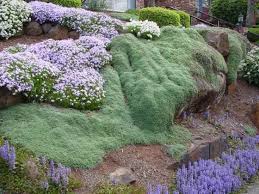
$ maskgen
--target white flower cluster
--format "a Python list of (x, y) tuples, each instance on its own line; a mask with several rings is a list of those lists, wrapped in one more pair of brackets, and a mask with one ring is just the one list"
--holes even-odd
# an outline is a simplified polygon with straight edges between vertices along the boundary
[(15, 35), (21, 31), (22, 31), (23, 25), (24, 22), (28, 22), (30, 19), (31, 10), (27, 3), (22, 0), (1, 0), (0, 3), (0, 37), (8, 39), (9, 38)]
[(255, 84), (253, 85), (259, 86), (259, 47), (255, 47), (248, 53), (245, 60), (243, 60), (240, 66), (240, 68), (239, 70), (242, 77), (247, 80), (250, 84)]
[(158, 25), (155, 22), (146, 20), (144, 21), (133, 21), (126, 23), (125, 29), (126, 31), (134, 34), (138, 37), (144, 38), (147, 39), (152, 39), (160, 36), (160, 29)]

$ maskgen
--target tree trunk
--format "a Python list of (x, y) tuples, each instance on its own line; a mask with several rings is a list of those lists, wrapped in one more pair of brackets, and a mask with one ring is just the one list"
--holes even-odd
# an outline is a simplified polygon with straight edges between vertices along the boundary
[(255, 25), (255, 0), (248, 0), (247, 13), (246, 21), (246, 25), (249, 26)]

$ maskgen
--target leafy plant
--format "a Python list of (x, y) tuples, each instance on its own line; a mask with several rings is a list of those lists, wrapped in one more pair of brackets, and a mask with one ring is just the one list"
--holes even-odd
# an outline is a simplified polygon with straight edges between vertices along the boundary
[(81, 7), (82, 5), (82, 0), (52, 0), (53, 3), (67, 7)]
[(30, 8), (27, 3), (22, 0), (1, 0), (0, 3), (0, 37), (8, 39), (9, 38), (13, 36), (22, 31), (23, 27), (23, 23), (26, 22), (30, 21), (30, 16), (31, 12)]
[(242, 63), (240, 67), (239, 71), (242, 77), (246, 80), (251, 84), (253, 84), (257, 86), (259, 86), (259, 49), (258, 47), (254, 47), (254, 49), (253, 49), (248, 53), (246, 58)]
[(246, 16), (247, 8), (247, 0), (213, 0), (212, 3), (211, 10), (214, 16), (225, 20), (234, 24), (235, 24), (238, 22), (238, 18), (241, 13), (244, 17)]
[(145, 20), (147, 21), (132, 21), (127, 23), (125, 27), (126, 31), (132, 33), (138, 37), (141, 37), (147, 39), (152, 39), (160, 36), (160, 29), (158, 25), (154, 22), (150, 21)]
[(144, 8), (140, 10), (139, 19), (143, 21), (145, 20), (152, 21), (156, 22), (158, 25), (160, 27), (169, 25), (180, 26), (181, 22), (180, 15), (175, 11), (174, 11), (159, 7), (151, 7), (149, 8)]
[(180, 21), (181, 25), (187, 28), (190, 27), (191, 24), (190, 15), (183, 11), (177, 11), (177, 12), (180, 16)]

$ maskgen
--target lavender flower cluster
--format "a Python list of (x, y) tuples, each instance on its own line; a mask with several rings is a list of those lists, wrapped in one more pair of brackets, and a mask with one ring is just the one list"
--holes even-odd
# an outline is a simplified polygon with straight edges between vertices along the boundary
[(147, 190), (147, 194), (169, 194), (169, 191), (167, 186), (163, 185), (158, 185), (155, 187), (153, 187), (153, 186), (149, 184)]
[(189, 163), (188, 167), (183, 166), (177, 173), (177, 189), (179, 190), (174, 193), (193, 194), (204, 193), (208, 194), (217, 193), (223, 194), (230, 193), (239, 189), (245, 181), (246, 181), (257, 173), (259, 169), (259, 150), (256, 148), (259, 143), (259, 136), (254, 137), (249, 137), (244, 139), (243, 142), (244, 146), (242, 150), (238, 150), (231, 154), (223, 154), (221, 160), (217, 162), (210, 160), (200, 160), (193, 163), (194, 164)]
[(111, 61), (111, 56), (105, 49), (110, 40), (104, 38), (100, 39), (95, 37), (82, 36), (77, 40), (75, 41), (71, 39), (59, 41), (49, 40), (29, 46), (18, 45), (18, 46), (7, 49), (0, 54), (0, 87), (2, 86), (6, 87), (15, 94), (22, 93), (30, 99), (42, 102), (42, 101), (55, 103), (65, 107), (71, 107), (79, 109), (95, 109), (99, 107), (104, 97), (104, 87), (103, 89), (104, 80), (99, 72), (100, 68)]
[(48, 176), (53, 183), (60, 186), (61, 187), (66, 188), (68, 186), (69, 180), (69, 176), (71, 172), (71, 169), (66, 167), (59, 163), (57, 166), (55, 165), (54, 161), (51, 160), (49, 165), (49, 169)]
[(50, 3), (34, 1), (29, 3), (31, 7), (32, 11), (32, 15), (33, 19), (40, 23), (50, 22), (59, 23), (69, 28), (77, 31), (81, 34), (91, 36), (93, 35), (98, 36), (102, 36), (110, 39), (119, 34), (118, 33), (117, 29), (122, 27), (122, 25), (120, 21), (112, 18), (106, 15), (93, 12), (82, 9), (76, 8), (70, 8), (64, 7)]
[(16, 155), (14, 146), (10, 146), (8, 141), (6, 140), (4, 143), (4, 145), (0, 147), (0, 157), (7, 162), (8, 165), (10, 170), (14, 170), (15, 169)]
[(42, 156), (40, 157), (39, 158), (39, 162), (44, 169), (46, 169), (46, 178), (42, 183), (41, 185), (43, 189), (48, 190), (49, 186), (49, 182), (53, 183), (64, 189), (66, 189), (69, 183), (69, 177), (71, 173), (71, 169), (66, 167), (59, 163), (60, 164), (54, 164), (56, 163), (52, 160), (48, 161), (46, 157)]

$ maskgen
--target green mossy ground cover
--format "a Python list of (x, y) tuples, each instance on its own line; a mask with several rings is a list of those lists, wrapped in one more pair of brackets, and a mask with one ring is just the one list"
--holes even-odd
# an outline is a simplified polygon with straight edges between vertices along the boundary
[(113, 58), (113, 64), (104, 68), (103, 73), (106, 84), (106, 98), (103, 106), (99, 111), (85, 112), (69, 109), (58, 108), (42, 104), (23, 104), (0, 111), (0, 133), (10, 138), (12, 142), (20, 144), (38, 155), (45, 155), (49, 158), (68, 166), (77, 167), (93, 167), (99, 162), (107, 151), (113, 150), (128, 144), (151, 144), (184, 145), (190, 140), (191, 134), (185, 129), (172, 123), (178, 109), (182, 108), (191, 97), (197, 94), (196, 78), (205, 80), (208, 85), (217, 89), (219, 81), (216, 75), (218, 71), (227, 73), (227, 66), (222, 56), (215, 50), (207, 45), (203, 38), (197, 31), (190, 29), (181, 29), (173, 27), (163, 27), (160, 39), (153, 41), (138, 39), (131, 34), (124, 34), (114, 39), (110, 47)]
[(67, 166), (80, 167), (92, 167), (101, 161), (106, 151), (115, 149), (127, 144), (133, 144), (172, 143), (177, 142), (184, 143), (190, 139), (190, 133), (181, 127), (176, 127), (170, 130), (157, 132), (141, 129), (134, 125), (124, 99), (119, 79), (117, 73), (110, 67), (106, 67), (104, 71), (104, 77), (106, 81), (107, 98), (103, 107), (99, 112), (82, 112), (70, 109), (56, 108), (48, 105), (30, 104), (23, 104), (0, 111), (0, 132), (11, 138), (12, 142), (19, 143), (28, 149), (33, 151), (37, 155), (45, 155), (49, 158), (62, 163)]

